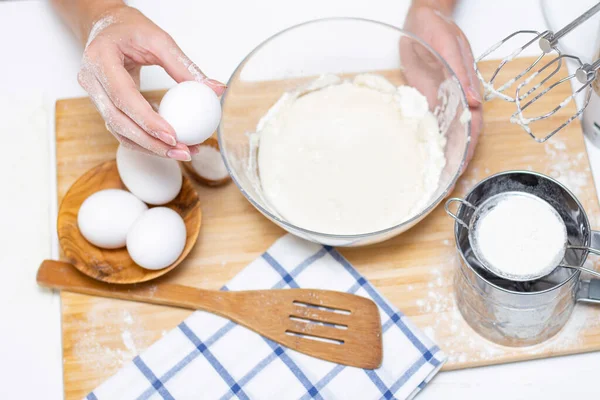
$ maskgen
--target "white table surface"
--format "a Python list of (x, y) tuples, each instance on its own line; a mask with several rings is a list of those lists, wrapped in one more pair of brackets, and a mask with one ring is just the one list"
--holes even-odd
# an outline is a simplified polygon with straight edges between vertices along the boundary
[[(0, 218), (0, 266), (5, 280), (0, 296), (2, 319), (0, 327), (0, 399), (62, 399), (59, 302), (57, 295), (37, 288), (34, 281), (35, 272), (41, 260), (57, 253), (54, 223), (56, 213), (54, 176), (53, 125), (55, 99), (86, 95), (76, 82), (81, 49), (44, 1), (0, 1), (0, 95), (43, 90), (49, 117), (47, 143), (40, 141), (34, 149), (25, 150), (27, 156), (0, 157), (0, 210), (22, 216), (20, 229), (15, 229)], [(374, 19), (401, 26), (409, 4), (409, 0), (306, 0), (302, 1), (192, 0), (143, 0), (131, 2), (172, 35), (192, 59), (211, 77), (226, 81), (238, 62), (257, 44), (272, 34), (295, 23), (326, 16), (353, 16)], [(581, 355), (440, 373), (421, 395), (420, 399), (528, 399), (598, 398), (596, 381), (600, 368), (600, 352)], [(492, 1), (462, 0), (456, 14), (457, 21), (468, 37), (476, 55), (510, 32), (520, 29), (546, 29), (538, 0), (514, 0)], [(552, 0), (548, 19), (553, 24), (563, 24), (591, 4), (592, 0)], [(570, 35), (563, 43), (569, 48), (588, 58), (593, 51), (597, 24), (593, 23)], [(142, 75), (143, 89), (171, 87), (173, 81), (157, 68), (147, 68)], [(600, 151), (588, 146), (594, 176), (600, 176)], [(40, 187), (22, 184), (39, 175), (40, 171), (46, 171), (49, 183)], [(35, 200), (21, 203), (4, 199), (6, 193)], [(19, 138), (11, 138), (11, 148), (3, 148), (3, 153), (19, 150)], [(29, 205), (41, 208), (41, 213), (31, 214), (16, 204)], [(5, 138), (12, 133), (3, 131), (0, 121), (0, 137)], [(18, 168), (11, 168), (10, 162), (18, 162)]]

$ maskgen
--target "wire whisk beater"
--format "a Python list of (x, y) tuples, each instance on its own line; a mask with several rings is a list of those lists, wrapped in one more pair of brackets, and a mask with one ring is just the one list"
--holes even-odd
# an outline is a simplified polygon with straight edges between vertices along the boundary
[[(549, 118), (557, 113), (565, 107), (579, 94), (585, 91), (595, 81), (597, 72), (600, 67), (600, 59), (590, 64), (584, 63), (576, 56), (562, 53), (558, 46), (558, 40), (600, 11), (600, 1), (556, 33), (549, 30), (541, 32), (533, 30), (522, 30), (514, 32), (491, 47), (475, 60), (475, 71), (484, 88), (484, 97), (485, 101), (497, 98), (514, 103), (517, 111), (510, 117), (511, 122), (518, 124), (537, 142), (543, 143), (574, 120), (580, 116), (589, 103), (591, 91), (587, 92), (581, 106), (561, 124), (555, 128), (541, 135), (534, 133), (530, 125), (535, 122)], [(541, 52), (531, 63), (516, 75), (506, 78), (502, 73), (504, 67), (528, 48), (537, 45)], [(561, 84), (569, 84), (575, 87), (573, 93), (548, 110), (538, 111), (535, 103)], [(496, 53), (508, 43), (517, 40), (524, 44), (518, 47), (500, 60), (499, 64), (487, 79), (479, 68), (478, 63)], [(568, 61), (574, 62), (577, 68), (575, 73), (562, 77), (557, 75)]]

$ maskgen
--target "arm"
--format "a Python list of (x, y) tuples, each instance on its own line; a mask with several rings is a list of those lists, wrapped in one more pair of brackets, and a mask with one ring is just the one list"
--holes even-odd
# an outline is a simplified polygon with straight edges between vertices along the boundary
[(482, 128), (482, 99), (480, 85), (473, 66), (474, 60), (471, 48), (467, 39), (463, 32), (452, 20), (452, 14), (458, 0), (413, 0), (405, 24), (405, 29), (413, 33), (426, 42), (445, 59), (457, 76), (465, 92), (472, 116), (471, 125), (472, 140), (468, 159), (470, 160), (473, 155), (478, 136)]
[(451, 17), (458, 1), (459, 0), (415, 0), (411, 3), (413, 7), (426, 6), (438, 10), (447, 17)]
[(101, 19), (102, 15), (126, 5), (122, 0), (93, 0), (89, 1), (67, 0), (51, 0), (51, 3), (57, 12), (84, 46), (87, 41), (89, 34), (94, 24)]
[(106, 122), (106, 127), (122, 145), (141, 151), (188, 162), (197, 149), (177, 142), (175, 131), (152, 107), (139, 92), (140, 69), (146, 65), (160, 65), (177, 82), (195, 80), (209, 86), (218, 96), (226, 89), (224, 84), (206, 77), (202, 72), (183, 52), (171, 37), (136, 9), (128, 6), (121, 0), (51, 0), (55, 8), (85, 47), (78, 79), (80, 84), (89, 94), (92, 101)]

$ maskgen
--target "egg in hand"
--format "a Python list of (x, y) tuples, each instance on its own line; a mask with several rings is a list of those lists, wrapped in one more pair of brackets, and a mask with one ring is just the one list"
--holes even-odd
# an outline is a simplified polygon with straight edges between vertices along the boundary
[(213, 90), (201, 83), (194, 81), (185, 81), (173, 87), (166, 93), (161, 102), (159, 108), (159, 114), (174, 128), (178, 142), (188, 145), (195, 145), (203, 142), (212, 135), (219, 125), (222, 111), (219, 99)]

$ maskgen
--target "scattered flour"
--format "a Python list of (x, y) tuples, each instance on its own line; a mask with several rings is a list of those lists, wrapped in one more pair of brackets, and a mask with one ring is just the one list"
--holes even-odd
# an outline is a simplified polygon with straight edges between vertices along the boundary
[(157, 286), (156, 285), (152, 285), (149, 289), (148, 291), (148, 295), (151, 297), (153, 297), (157, 289)]
[(133, 318), (131, 314), (126, 310), (124, 310), (124, 322), (128, 325), (132, 325), (133, 323)]
[(478, 177), (469, 178), (463, 177), (465, 178), (460, 179), (458, 184), (462, 193), (467, 193), (476, 185), (481, 181)]
[(76, 362), (97, 372), (109, 370), (115, 371), (125, 363), (132, 359), (136, 354), (129, 351), (103, 345), (98, 339), (93, 330), (89, 332), (81, 334), (74, 348), (73, 352)]
[(130, 330), (126, 330), (122, 332), (121, 336), (124, 344), (127, 349), (128, 350), (136, 354), (138, 353), (136, 346), (133, 339)]
[[(139, 353), (140, 349), (144, 349), (152, 343), (145, 339), (145, 329), (137, 323), (134, 314), (127, 310), (111, 309), (112, 306), (98, 301), (78, 323), (80, 333), (74, 336), (75, 343), (72, 354), (76, 362), (92, 369), (96, 372), (115, 372), (125, 363), (131, 360)], [(104, 343), (105, 337), (120, 337), (122, 342), (120, 346), (114, 343)], [(111, 320), (111, 324), (104, 323)]]
[(565, 151), (567, 148), (565, 142), (557, 138), (553, 138), (544, 144), (544, 148), (547, 155), (551, 162), (546, 173), (566, 186), (577, 198), (584, 194), (589, 182), (588, 179), (591, 175), (589, 165), (587, 165), (581, 170), (580, 166), (582, 162), (586, 164), (585, 161), (586, 154), (583, 152), (577, 153), (574, 157)]

